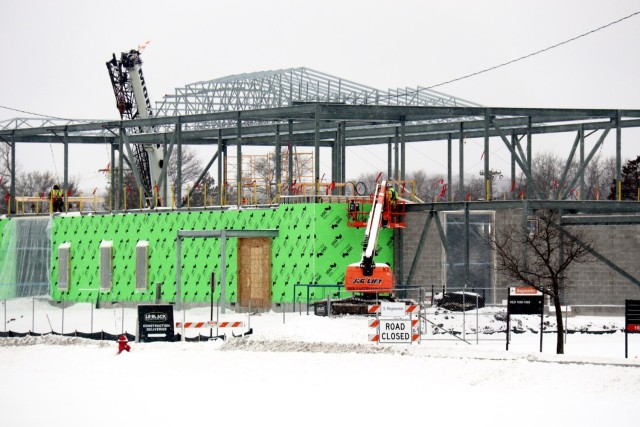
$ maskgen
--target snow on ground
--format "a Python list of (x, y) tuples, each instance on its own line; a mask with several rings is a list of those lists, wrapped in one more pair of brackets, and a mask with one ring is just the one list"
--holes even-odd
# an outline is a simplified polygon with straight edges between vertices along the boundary
[[(569, 329), (608, 332), (600, 334), (575, 332), (566, 336), (566, 355), (555, 355), (555, 332), (544, 333), (544, 353), (539, 353), (539, 316), (519, 316), (514, 326), (523, 333), (512, 333), (509, 352), (505, 351), (505, 325), (499, 308), (488, 308), (462, 315), (430, 308), (427, 318), (443, 329), (455, 331), (455, 337), (429, 324), (421, 342), (413, 345), (383, 345), (369, 342), (368, 318), (352, 317), (324, 318), (301, 312), (251, 314), (227, 312), (218, 314), (220, 320), (241, 320), (250, 324), (254, 334), (236, 339), (226, 329), (227, 341), (164, 343), (131, 343), (133, 351), (116, 356), (117, 343), (55, 336), (0, 339), (0, 426), (98, 426), (122, 423), (129, 425), (210, 425), (219, 423), (312, 426), (372, 423), (407, 423), (493, 426), (516, 422), (519, 426), (558, 425), (635, 425), (640, 387), (640, 335), (629, 335), (629, 359), (624, 358), (623, 318), (610, 317), (569, 317)], [(64, 309), (64, 332), (82, 331), (135, 332), (136, 309), (107, 304), (97, 311), (88, 304), (74, 304)], [(61, 306), (40, 300), (11, 300), (0, 306), (0, 318), (11, 331), (61, 332), (63, 319)], [(209, 306), (175, 312), (175, 321), (204, 321), (210, 318)], [(549, 331), (554, 331), (555, 321), (545, 317)], [(194, 329), (187, 336), (198, 335)]]

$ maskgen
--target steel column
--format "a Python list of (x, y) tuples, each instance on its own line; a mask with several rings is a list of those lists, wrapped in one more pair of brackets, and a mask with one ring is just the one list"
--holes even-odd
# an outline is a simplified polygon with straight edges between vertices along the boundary
[(176, 190), (177, 206), (182, 208), (182, 188), (183, 184), (182, 177), (182, 125), (180, 119), (176, 125), (176, 132), (177, 154), (177, 167), (176, 186)]
[(119, 185), (117, 191), (118, 196), (113, 208), (116, 210), (119, 210), (123, 208), (124, 198), (128, 196), (125, 189), (124, 176), (124, 161), (125, 155), (123, 150), (124, 146), (124, 138), (121, 131), (118, 137), (119, 144), (118, 149), (119, 153), (118, 164), (118, 179)]
[[(531, 116), (527, 116), (527, 150), (526, 161), (526, 166), (528, 171), (531, 171), (532, 163), (532, 123)], [(534, 188), (534, 183), (532, 179), (528, 177), (527, 180), (527, 195), (526, 193), (527, 198), (531, 198), (533, 194)]]
[(619, 109), (616, 113), (616, 196), (617, 194), (616, 200), (622, 200), (622, 195), (621, 164), (621, 148), (622, 144), (621, 123), (621, 113)]
[(314, 193), (316, 196), (319, 195), (320, 171), (320, 144), (319, 137), (320, 131), (319, 120), (318, 107), (316, 106), (314, 117), (315, 128), (314, 137), (314, 147), (315, 167), (314, 165), (315, 173), (315, 189)]
[(490, 201), (492, 198), (491, 189), (492, 183), (490, 171), (489, 150), (489, 140), (490, 118), (488, 110), (485, 110), (484, 121), (484, 167), (485, 189), (485, 200)]
[[(275, 189), (277, 195), (280, 191), (281, 181), (281, 142), (280, 125), (276, 123), (275, 130), (275, 176), (276, 174)], [(268, 183), (269, 188), (270, 190), (271, 183)]]
[(401, 180), (404, 181), (406, 177), (406, 143), (405, 139), (406, 133), (406, 123), (404, 117), (401, 123)]
[[(11, 165), (11, 174), (10, 195), (9, 200), (10, 208), (7, 213), (10, 214), (15, 211), (17, 213), (15, 194), (16, 188), (15, 186), (16, 182), (16, 148), (15, 133), (16, 132), (12, 131), (11, 138), (11, 157), (10, 161)], [(5, 304), (6, 307), (6, 301)]]
[(237, 186), (237, 205), (239, 208), (242, 204), (242, 194), (243, 190), (242, 183), (242, 129), (241, 114), (239, 111), (237, 114), (237, 143), (236, 147), (237, 149), (236, 162), (237, 172), (236, 176)]
[(293, 122), (290, 118), (288, 121), (288, 182), (288, 193), (293, 195), (293, 188), (292, 190), (293, 184)]
[(460, 200), (465, 200), (464, 183), (464, 123), (460, 121), (459, 126), (459, 190)]
[[(510, 191), (512, 194), (515, 189), (515, 185), (517, 177), (516, 176), (516, 163), (515, 156), (517, 144), (518, 139), (515, 131), (512, 131), (512, 139), (511, 137), (512, 146), (510, 162), (510, 178), (511, 176), (510, 185)], [(513, 197), (513, 194), (509, 195)]]
[[(580, 161), (579, 163), (581, 167), (584, 163), (585, 159), (585, 154), (584, 147), (585, 139), (584, 126), (580, 124), (580, 131), (579, 129), (580, 139)], [(586, 199), (586, 195), (585, 193), (586, 189), (585, 178), (583, 173), (580, 178), (580, 199)]]
[(224, 198), (223, 197), (224, 182), (223, 181), (223, 169), (222, 167), (224, 159), (224, 156), (222, 152), (222, 140), (221, 131), (219, 128), (218, 132), (217, 145), (217, 150), (219, 154), (218, 158), (217, 169), (217, 178), (219, 202), (220, 207), (222, 207)]
[(110, 146), (111, 150), (110, 151), (110, 165), (109, 169), (110, 189), (110, 195), (109, 205), (110, 211), (114, 207), (115, 209), (116, 203), (116, 188), (115, 171), (117, 170), (115, 162), (115, 144), (111, 142)]
[(69, 187), (68, 178), (69, 156), (68, 145), (68, 131), (65, 126), (63, 141), (64, 148), (63, 163), (63, 187), (64, 209), (66, 213), (69, 209), (68, 202), (68, 191)]
[(447, 195), (447, 199), (452, 202), (453, 201), (451, 188), (452, 190), (452, 136), (449, 132), (447, 140), (447, 163), (448, 167), (447, 178), (447, 184), (446, 182), (448, 194)]

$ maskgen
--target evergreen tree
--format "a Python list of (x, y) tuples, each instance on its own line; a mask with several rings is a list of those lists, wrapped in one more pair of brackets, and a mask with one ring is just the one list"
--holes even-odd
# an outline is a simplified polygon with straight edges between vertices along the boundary
[[(621, 173), (621, 200), (638, 200), (638, 189), (640, 186), (640, 155), (634, 160), (629, 160), (623, 167)], [(617, 200), (617, 183), (614, 177), (612, 181), (611, 189), (608, 200)]]

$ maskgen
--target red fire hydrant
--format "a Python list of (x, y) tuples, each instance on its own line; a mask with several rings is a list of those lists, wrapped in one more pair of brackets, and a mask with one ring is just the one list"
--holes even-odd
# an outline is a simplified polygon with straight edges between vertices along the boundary
[(118, 339), (118, 354), (125, 350), (128, 352), (132, 349), (131, 348), (125, 335), (121, 335)]

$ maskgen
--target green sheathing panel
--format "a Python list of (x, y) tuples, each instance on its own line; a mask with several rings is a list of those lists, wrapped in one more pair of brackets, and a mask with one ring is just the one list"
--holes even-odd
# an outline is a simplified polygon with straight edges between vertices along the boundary
[[(297, 205), (281, 205), (275, 209), (119, 214), (114, 215), (62, 216), (54, 218), (51, 282), (52, 296), (55, 300), (88, 301), (125, 301), (148, 302), (155, 300), (156, 283), (163, 283), (161, 301), (176, 302), (176, 239), (178, 230), (212, 230), (216, 229), (239, 230), (278, 229), (279, 234), (272, 242), (272, 302), (293, 302), (295, 284), (337, 284), (343, 282), (345, 269), (348, 264), (360, 261), (364, 230), (346, 227), (346, 209), (344, 204), (301, 204)], [(184, 238), (182, 244), (181, 288), (183, 302), (208, 302), (210, 298), (210, 273), (215, 272), (217, 281), (214, 299), (220, 298), (221, 256), (219, 238)], [(113, 241), (113, 286), (109, 292), (101, 292), (99, 286), (99, 247), (102, 240)], [(237, 302), (237, 239), (229, 238), (226, 245), (226, 302)], [(149, 240), (149, 257), (148, 290), (135, 291), (135, 247), (139, 240)], [(57, 260), (58, 246), (65, 242), (71, 242), (71, 270), (69, 291), (62, 292), (57, 289)], [(393, 263), (392, 230), (382, 230), (378, 243), (377, 262)]]
[[(0, 300), (4, 300), (14, 298), (16, 289), (15, 286), (3, 286), (0, 279)], [(10, 223), (10, 219), (5, 217), (0, 219), (0, 243), (3, 242), (4, 236), (4, 232), (6, 225)], [(4, 268), (3, 262), (4, 262), (6, 258), (4, 253), (7, 249), (4, 248), (3, 245), (0, 245), (0, 262), (0, 268)], [(12, 280), (15, 281), (15, 277), (12, 277)]]

